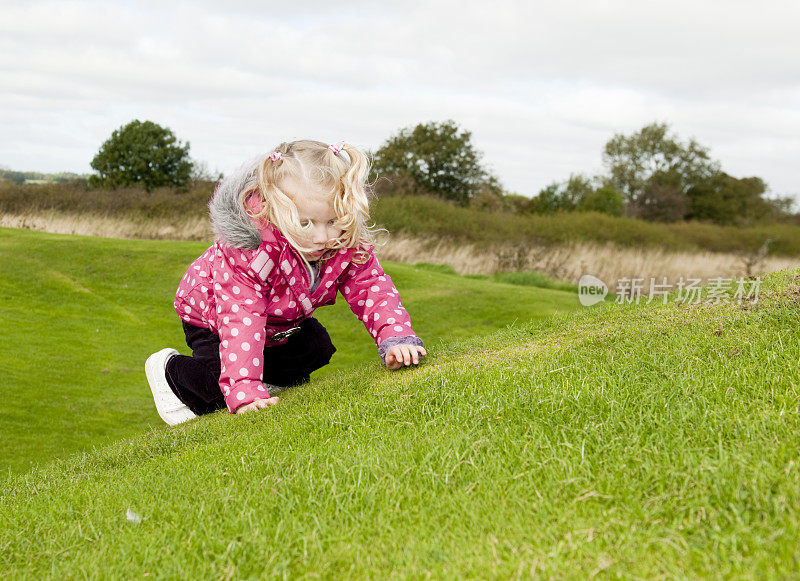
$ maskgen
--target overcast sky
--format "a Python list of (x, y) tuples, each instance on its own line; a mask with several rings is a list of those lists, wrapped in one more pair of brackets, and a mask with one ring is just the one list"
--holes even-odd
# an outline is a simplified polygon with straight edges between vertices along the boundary
[(602, 147), (616, 132), (631, 133), (654, 121), (668, 122), (679, 137), (698, 139), (732, 176), (762, 176), (774, 195), (800, 195), (800, 34), (800, 1), (674, 0), (653, 2), (644, 0), (474, 1), (255, 2), (0, 1), (0, 165), (17, 170), (90, 172), (90, 159), (113, 130), (136, 118), (169, 126), (181, 140), (190, 142), (192, 157), (223, 173), (284, 140), (311, 138), (375, 148), (401, 128), (424, 122), (451, 119), (470, 132), (485, 162), (507, 188), (527, 196), (573, 172), (602, 172)]

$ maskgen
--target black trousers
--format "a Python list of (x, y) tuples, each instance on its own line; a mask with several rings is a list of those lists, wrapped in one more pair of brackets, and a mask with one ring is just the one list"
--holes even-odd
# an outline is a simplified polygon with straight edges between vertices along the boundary
[[(175, 395), (197, 415), (207, 414), (226, 407), (219, 383), (221, 364), (219, 351), (220, 337), (208, 329), (195, 326), (182, 322), (187, 344), (192, 350), (192, 356), (176, 355), (169, 359), (166, 368), (166, 378)], [(300, 323), (300, 331), (289, 337), (283, 345), (270, 346), (268, 339), (264, 351), (263, 383), (282, 387), (292, 387), (309, 381), (311, 373), (327, 364), (336, 350), (325, 328), (315, 318), (307, 318)]]

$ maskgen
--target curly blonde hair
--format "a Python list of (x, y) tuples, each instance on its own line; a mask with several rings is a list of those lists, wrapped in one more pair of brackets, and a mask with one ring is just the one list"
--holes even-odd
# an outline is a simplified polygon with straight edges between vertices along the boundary
[[(257, 179), (258, 183), (257, 193), (260, 210), (248, 212), (255, 218), (273, 224), (300, 253), (309, 252), (314, 249), (302, 245), (300, 240), (306, 239), (310, 226), (301, 226), (297, 209), (291, 196), (280, 187), (287, 179), (294, 178), (308, 182), (329, 194), (337, 219), (337, 225), (342, 231), (341, 235), (327, 244), (328, 251), (346, 248), (359, 248), (366, 244), (376, 246), (375, 229), (367, 223), (369, 216), (369, 202), (367, 192), (367, 179), (370, 169), (370, 159), (355, 146), (343, 143), (337, 152), (323, 142), (310, 140), (299, 140), (281, 143), (273, 151), (281, 154), (280, 159), (273, 155), (265, 157), (258, 167)], [(242, 194), (246, 197), (256, 193), (251, 190)]]

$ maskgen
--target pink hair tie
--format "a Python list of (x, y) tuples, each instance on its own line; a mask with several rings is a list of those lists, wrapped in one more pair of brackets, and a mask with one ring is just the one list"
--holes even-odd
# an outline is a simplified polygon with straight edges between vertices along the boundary
[(280, 161), (284, 161), (281, 153), (277, 151), (274, 151), (269, 154), (269, 159), (274, 162)]
[(339, 154), (345, 144), (345, 141), (342, 141), (335, 145), (329, 145), (329, 149), (335, 153), (333, 154)]

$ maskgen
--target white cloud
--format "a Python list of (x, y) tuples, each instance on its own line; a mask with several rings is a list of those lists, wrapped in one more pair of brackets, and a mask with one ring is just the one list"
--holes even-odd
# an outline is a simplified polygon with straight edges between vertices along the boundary
[(290, 138), (346, 139), (374, 148), (399, 128), (423, 121), (453, 118), (472, 133), (487, 162), (509, 188), (529, 195), (572, 172), (599, 172), (602, 146), (616, 132), (631, 132), (654, 120), (669, 122), (682, 138), (695, 137), (734, 175), (760, 175), (779, 192), (799, 193), (793, 162), (800, 150), (800, 67), (795, 23), (800, 21), (800, 4), (775, 0), (758, 2), (707, 0), (660, 2), (618, 0), (545, 2), (351, 2), (347, 3), (211, 2), (4, 2), (0, 13), (0, 164), (20, 169), (87, 171), (92, 156), (111, 131), (134, 118), (150, 119), (171, 127), (209, 167), (228, 171), (256, 152)]

